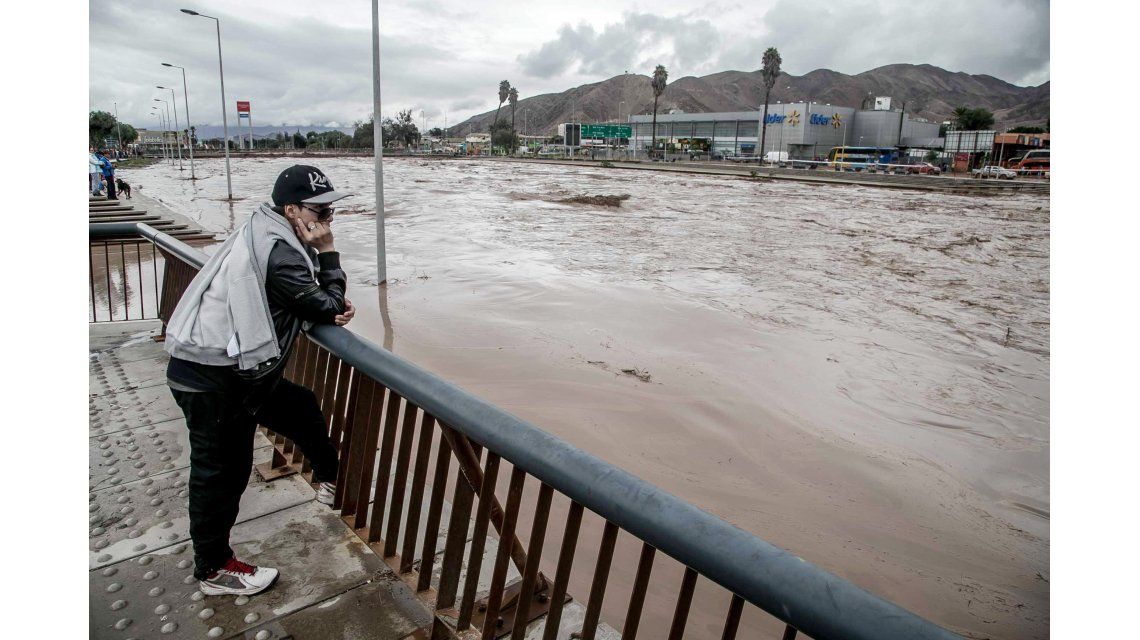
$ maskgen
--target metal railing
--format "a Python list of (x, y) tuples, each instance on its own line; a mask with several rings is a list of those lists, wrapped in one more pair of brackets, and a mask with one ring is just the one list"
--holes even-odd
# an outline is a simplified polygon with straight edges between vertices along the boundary
[[(324, 324), (297, 338), (284, 375), (313, 390), (324, 411), (340, 461), (334, 508), (359, 537), (387, 561), (436, 613), (430, 637), (523, 638), (529, 623), (546, 613), (544, 640), (553, 640), (558, 633), (584, 518), (599, 518), (602, 525), (582, 626), (576, 637), (591, 640), (597, 633), (620, 531), (640, 542), (640, 552), (625, 606), (610, 606), (609, 624), (622, 623), (622, 637), (631, 640), (638, 634), (657, 552), (684, 565), (667, 636), (672, 640), (683, 638), (699, 579), (722, 590), (723, 622), (703, 625), (700, 637), (736, 638), (746, 602), (778, 619), (784, 640), (803, 634), (818, 639), (958, 638), (946, 630), (817, 567), (535, 427), (345, 329)], [(124, 233), (128, 226), (157, 246), (167, 263), (159, 315), (165, 319), (206, 255), (141, 223), (91, 224), (92, 237)], [(309, 463), (291, 441), (267, 431), (274, 444), (274, 459), (259, 469), (266, 477), (293, 472), (310, 473)], [(540, 571), (554, 500), (568, 503), (552, 581)], [(520, 540), (519, 523), (527, 480), (537, 483), (526, 544)], [(479, 582), (491, 526), (497, 533), (488, 591), (480, 595)], [(499, 500), (499, 482), (509, 475), (504, 504)], [(513, 563), (520, 577), (508, 585), (509, 564)], [(444, 501), (449, 494), (451, 510), (444, 530)]]

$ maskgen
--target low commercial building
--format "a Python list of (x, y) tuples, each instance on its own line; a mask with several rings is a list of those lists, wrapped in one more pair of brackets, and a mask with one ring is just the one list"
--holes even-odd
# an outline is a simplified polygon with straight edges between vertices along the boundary
[[(933, 148), (943, 146), (938, 135), (939, 124), (912, 117), (901, 110), (877, 109), (856, 109), (812, 102), (768, 104), (767, 129), (761, 154), (784, 151), (790, 158), (803, 159), (825, 158), (831, 148), (839, 146), (902, 147)], [(718, 154), (734, 156), (756, 155), (760, 136), (761, 111), (657, 114), (656, 139), (659, 147), (667, 140), (679, 151), (696, 147)], [(638, 115), (628, 119), (634, 130), (630, 145), (639, 151), (649, 148), (653, 136), (652, 115)]]

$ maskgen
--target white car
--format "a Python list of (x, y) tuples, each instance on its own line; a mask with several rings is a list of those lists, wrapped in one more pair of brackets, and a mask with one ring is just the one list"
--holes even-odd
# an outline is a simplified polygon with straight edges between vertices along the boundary
[(1017, 172), (998, 166), (985, 166), (981, 168), (973, 170), (972, 174), (976, 177), (983, 178), (988, 178), (1007, 179), (1011, 180), (1017, 177)]

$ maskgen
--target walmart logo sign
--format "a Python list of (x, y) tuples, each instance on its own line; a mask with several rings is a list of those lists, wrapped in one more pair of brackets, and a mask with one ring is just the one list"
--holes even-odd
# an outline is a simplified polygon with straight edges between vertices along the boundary
[(787, 114), (769, 114), (764, 121), (767, 124), (783, 124), (785, 123), (791, 126), (798, 126), (800, 119), (800, 114), (794, 110)]
[(839, 128), (843, 125), (842, 116), (837, 113), (831, 116), (827, 116), (822, 114), (811, 114), (809, 120), (810, 124), (824, 126), (830, 126), (834, 128)]

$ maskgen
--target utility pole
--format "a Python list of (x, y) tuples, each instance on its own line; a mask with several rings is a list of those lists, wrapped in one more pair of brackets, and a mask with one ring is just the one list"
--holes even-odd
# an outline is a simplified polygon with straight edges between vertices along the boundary
[(117, 111), (117, 102), (113, 102), (114, 107), (116, 124), (117, 132), (117, 136), (119, 151), (121, 152), (123, 148), (121, 133), (121, 125), (119, 122)]
[(380, 124), (381, 102), (381, 79), (379, 27), (379, 9), (378, 0), (372, 0), (372, 50), (373, 94), (374, 173), (376, 206), (376, 229), (377, 275), (378, 283), (386, 283), (386, 260), (383, 179), (383, 133)]

